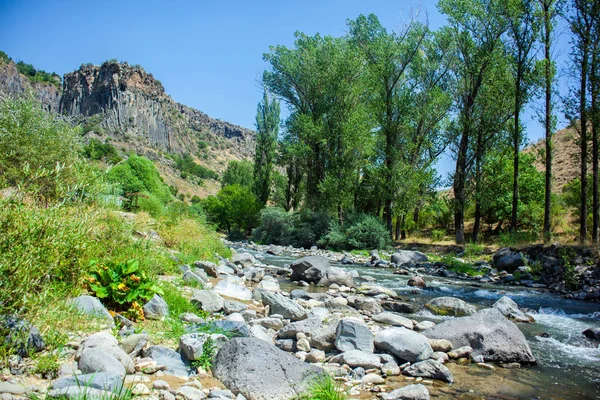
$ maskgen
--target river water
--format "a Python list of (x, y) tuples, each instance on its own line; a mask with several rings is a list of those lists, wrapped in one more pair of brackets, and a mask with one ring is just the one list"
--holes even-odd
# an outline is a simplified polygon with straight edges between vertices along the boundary
[[(512, 286), (484, 285), (467, 281), (423, 274), (428, 287), (422, 290), (407, 286), (408, 276), (394, 275), (392, 269), (372, 268), (356, 265), (336, 265), (346, 270), (355, 270), (362, 276), (372, 276), (380, 285), (395, 290), (402, 298), (420, 305), (435, 297), (446, 296), (457, 297), (481, 307), (487, 307), (506, 294), (535, 318), (535, 323), (517, 324), (527, 338), (538, 363), (534, 366), (517, 369), (498, 368), (494, 371), (488, 371), (474, 365), (462, 366), (455, 364), (447, 364), (456, 379), (452, 386), (436, 382), (430, 389), (432, 398), (453, 399), (600, 399), (600, 346), (585, 337), (582, 333), (587, 328), (600, 326), (600, 304), (566, 299), (558, 295)], [(255, 253), (266, 264), (282, 266), (293, 261), (292, 257)], [(409, 316), (418, 321), (427, 319), (436, 322), (452, 317), (438, 317), (418, 306), (421, 311)], [(388, 386), (406, 386), (406, 377), (388, 378)]]

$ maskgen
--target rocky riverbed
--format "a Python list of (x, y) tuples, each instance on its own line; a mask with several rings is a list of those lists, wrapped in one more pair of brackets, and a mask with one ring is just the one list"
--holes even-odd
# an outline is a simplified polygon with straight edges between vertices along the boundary
[[(26, 361), (15, 355), (9, 370), (3, 371), (0, 392), (3, 400), (38, 394), (49, 397), (76, 397), (83, 391), (96, 398), (121, 390), (124, 382), (137, 396), (163, 400), (186, 399), (297, 399), (321, 373), (332, 374), (350, 398), (414, 399), (547, 398), (600, 398), (600, 311), (597, 303), (567, 299), (545, 287), (509, 285), (501, 278), (484, 281), (445, 275), (420, 252), (401, 252), (358, 257), (323, 251), (232, 244), (236, 251), (231, 260), (223, 260), (218, 264), (201, 261), (182, 267), (182, 281), (204, 289), (184, 289), (191, 292), (190, 302), (211, 315), (209, 321), (192, 314), (181, 315), (187, 330), (175, 347), (157, 345), (139, 328), (118, 318), (123, 327), (115, 336), (110, 328), (69, 343), (70, 360), (61, 367), (59, 379), (45, 380), (27, 373)], [(97, 299), (85, 296), (72, 300), (73, 312), (103, 314), (109, 328), (115, 321)], [(143, 307), (147, 316), (160, 319), (169, 313), (168, 306), (158, 295)], [(210, 372), (198, 367), (208, 345), (217, 351)], [(28, 332), (35, 340), (35, 329)]]

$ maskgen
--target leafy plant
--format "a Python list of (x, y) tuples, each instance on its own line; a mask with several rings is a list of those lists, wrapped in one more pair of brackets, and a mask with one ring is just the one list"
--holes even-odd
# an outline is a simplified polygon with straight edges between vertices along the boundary
[[(149, 300), (156, 294), (163, 294), (163, 290), (146, 276), (145, 272), (140, 270), (138, 260), (129, 260), (125, 262), (110, 262), (106, 265), (99, 266), (87, 279), (88, 284), (90, 288), (96, 295), (99, 299), (107, 299), (110, 305), (121, 311), (125, 311), (126, 316), (135, 319), (143, 319), (143, 311), (139, 301), (144, 300)], [(96, 266), (97, 262), (93, 261), (91, 266)]]
[(300, 400), (345, 400), (347, 397), (345, 392), (334, 380), (329, 374), (323, 374), (312, 382), (305, 394), (300, 396)]
[(58, 355), (52, 352), (37, 357), (37, 362), (35, 367), (34, 372), (40, 374), (43, 378), (48, 379), (53, 379), (57, 378), (60, 365), (58, 362)]
[(432, 241), (435, 242), (439, 242), (443, 240), (446, 235), (446, 231), (444, 230), (432, 230)]
[(216, 352), (216, 347), (214, 341), (212, 337), (208, 336), (203, 344), (203, 351), (201, 356), (197, 359), (192, 361), (191, 364), (194, 368), (201, 368), (207, 371), (212, 367), (212, 363)]

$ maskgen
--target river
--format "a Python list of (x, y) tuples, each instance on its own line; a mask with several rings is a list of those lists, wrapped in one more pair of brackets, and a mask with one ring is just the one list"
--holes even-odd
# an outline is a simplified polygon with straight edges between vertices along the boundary
[[(421, 311), (409, 316), (418, 321), (427, 319), (436, 322), (448, 317), (435, 316), (421, 306), (431, 298), (443, 296), (457, 297), (483, 308), (491, 306), (500, 297), (507, 295), (536, 319), (534, 323), (517, 325), (525, 335), (538, 362), (536, 366), (513, 369), (498, 368), (494, 371), (485, 370), (473, 364), (466, 366), (447, 364), (455, 377), (455, 383), (450, 386), (436, 382), (429, 390), (433, 398), (452, 399), (600, 399), (600, 345), (585, 338), (582, 332), (587, 328), (600, 326), (600, 304), (566, 299), (559, 295), (511, 286), (487, 285), (461, 280), (422, 274), (428, 286), (423, 290), (407, 286), (408, 277), (393, 274), (391, 269), (335, 264), (346, 270), (355, 270), (362, 276), (372, 276), (380, 285), (394, 290), (405, 299), (416, 303)], [(282, 266), (291, 262), (295, 258), (252, 252), (266, 264)], [(388, 386), (404, 386), (406, 377), (388, 378)]]

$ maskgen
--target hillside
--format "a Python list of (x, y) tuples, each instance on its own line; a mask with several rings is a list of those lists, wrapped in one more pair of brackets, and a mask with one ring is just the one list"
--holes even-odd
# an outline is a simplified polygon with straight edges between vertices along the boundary
[[(554, 147), (553, 172), (553, 192), (557, 193), (561, 193), (563, 186), (576, 178), (580, 177), (580, 149), (575, 140), (579, 136), (574, 127), (567, 127), (556, 132), (553, 138)], [(527, 147), (523, 152), (530, 153), (534, 153), (536, 157), (535, 167), (540, 171), (545, 171), (544, 156), (545, 158), (545, 140), (543, 139)], [(591, 161), (588, 166), (591, 173)]]
[(99, 66), (88, 64), (81, 66), (78, 70), (65, 74), (62, 80), (57, 76), (54, 82), (37, 82), (19, 72), (16, 62), (0, 58), (0, 93), (11, 94), (21, 94), (31, 90), (48, 111), (60, 113), (77, 124), (81, 124), (87, 140), (92, 137), (110, 141), (118, 150), (143, 155), (153, 160), (169, 184), (175, 186), (188, 196), (197, 195), (204, 196), (218, 190), (218, 182), (205, 180), (201, 186), (181, 178), (170, 155), (190, 155), (199, 164), (219, 173), (225, 169), (229, 161), (251, 157), (254, 150), (255, 133), (248, 129), (210, 117), (202, 112), (174, 101), (165, 91), (161, 83), (141, 67), (113, 61), (108, 61)]

